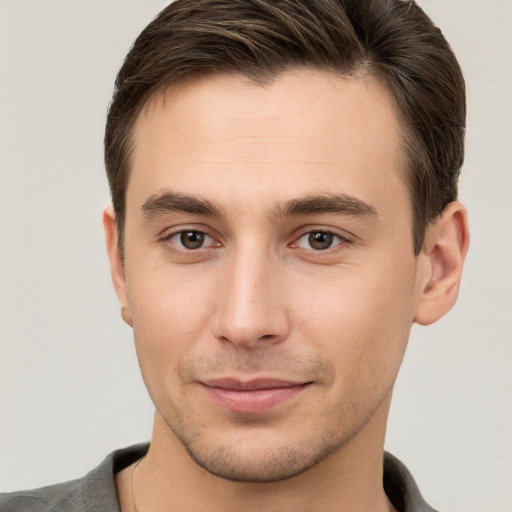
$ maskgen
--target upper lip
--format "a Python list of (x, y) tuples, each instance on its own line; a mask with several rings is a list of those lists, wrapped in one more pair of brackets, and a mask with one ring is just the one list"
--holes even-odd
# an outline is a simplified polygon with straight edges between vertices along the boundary
[(306, 384), (309, 382), (299, 381), (291, 381), (275, 378), (259, 378), (248, 380), (240, 380), (236, 378), (219, 378), (217, 379), (210, 379), (202, 381), (203, 384), (209, 387), (230, 390), (244, 391), (292, 387)]

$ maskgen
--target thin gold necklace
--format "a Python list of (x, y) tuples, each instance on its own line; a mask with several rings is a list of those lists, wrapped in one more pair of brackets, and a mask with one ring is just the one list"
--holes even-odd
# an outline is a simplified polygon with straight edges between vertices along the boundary
[(135, 501), (134, 493), (133, 488), (133, 481), (135, 472), (141, 462), (144, 460), (145, 456), (142, 457), (142, 458), (138, 460), (134, 467), (131, 475), (130, 484), (130, 488), (132, 500), (133, 508), (135, 512), (138, 512)]

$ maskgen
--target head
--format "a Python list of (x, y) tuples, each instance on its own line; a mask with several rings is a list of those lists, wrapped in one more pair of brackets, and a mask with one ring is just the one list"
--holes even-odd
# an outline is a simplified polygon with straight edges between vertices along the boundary
[(107, 123), (105, 149), (114, 210), (104, 216), (114, 283), (128, 324), (132, 325), (143, 376), (157, 410), (157, 439), (176, 440), (201, 467), (226, 479), (266, 482), (291, 477), (320, 464), (354, 443), (366, 450), (383, 442), (387, 409), (413, 321), (429, 324), (444, 314), (455, 301), (467, 243), (466, 214), (456, 199), (456, 182), (463, 154), (464, 86), (458, 65), (440, 32), (414, 3), (395, 1), (278, 2), (258, 0), (196, 1), (179, 0), (167, 7), (139, 36), (120, 71)]
[(465, 89), (462, 73), (454, 55), (441, 32), (414, 1), (398, 0), (344, 0), (302, 2), (293, 0), (270, 1), (262, 0), (178, 0), (162, 11), (138, 37), (119, 72), (108, 116), (105, 137), (105, 159), (122, 251), (123, 244), (126, 191), (130, 174), (134, 124), (141, 110), (154, 95), (191, 78), (211, 74), (239, 74), (259, 83), (269, 83), (285, 70), (302, 67), (333, 72), (340, 76), (353, 76), (359, 73), (374, 77), (387, 87), (395, 101), (401, 121), (403, 160), (403, 178), (408, 186), (413, 212), (413, 231), (414, 249), (417, 254), (422, 246), (427, 225), (441, 213), (448, 203), (457, 199), (457, 181), (464, 157)]

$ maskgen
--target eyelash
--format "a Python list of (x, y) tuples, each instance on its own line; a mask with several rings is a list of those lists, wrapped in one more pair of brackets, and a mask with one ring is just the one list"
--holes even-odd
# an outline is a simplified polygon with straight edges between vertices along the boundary
[[(345, 245), (352, 242), (348, 238), (338, 233), (328, 229), (310, 229), (307, 231), (302, 231), (300, 235), (294, 237), (294, 241), (288, 245), (288, 247), (297, 248), (301, 248), (313, 254), (319, 255), (329, 253), (336, 250), (341, 245)], [(206, 232), (200, 229), (182, 229), (165, 235), (161, 240), (172, 245), (174, 250), (190, 255), (204, 250), (223, 246), (220, 242), (216, 241), (214, 237), (210, 235)], [(184, 247), (182, 237), (188, 233), (196, 235), (206, 240), (210, 239), (212, 241), (206, 245), (203, 243), (194, 248)], [(327, 238), (328, 246), (322, 249), (311, 247), (311, 237), (315, 235), (320, 235)], [(300, 244), (301, 240), (307, 237), (309, 238), (309, 247), (302, 247)], [(180, 241), (172, 241), (176, 237), (181, 237)], [(323, 241), (319, 239), (320, 245)]]
[[(298, 237), (295, 240), (290, 246), (293, 247), (300, 247), (311, 252), (320, 254), (328, 252), (332, 250), (336, 250), (335, 248), (342, 244), (351, 242), (345, 237), (340, 234), (330, 230), (326, 229), (312, 229), (302, 234)], [(327, 237), (331, 239), (329, 245), (323, 249), (316, 249), (311, 246), (312, 239), (310, 238), (314, 235), (322, 235), (323, 237)], [(308, 238), (309, 247), (302, 247), (299, 245), (301, 240), (307, 238)], [(321, 239), (319, 243), (322, 243)]]
[[(188, 253), (198, 252), (199, 250), (209, 248), (209, 246), (219, 247), (222, 245), (214, 239), (214, 238), (204, 231), (199, 229), (182, 229), (178, 231), (175, 231), (163, 237), (164, 241), (169, 243), (175, 247), (177, 247), (177, 250)], [(173, 242), (172, 239), (176, 237), (183, 237), (186, 233), (191, 234), (199, 235), (201, 237), (208, 238), (215, 243), (207, 245), (206, 247), (202, 244), (196, 248), (192, 249), (183, 246), (183, 243), (181, 243), (181, 247), (178, 242)]]

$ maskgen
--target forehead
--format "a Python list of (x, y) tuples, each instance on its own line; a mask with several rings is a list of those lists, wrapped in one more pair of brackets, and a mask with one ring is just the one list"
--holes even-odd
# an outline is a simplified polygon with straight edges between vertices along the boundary
[[(391, 180), (381, 179), (387, 172), (395, 183), (400, 173), (400, 127), (393, 100), (387, 89), (376, 80), (362, 75), (341, 77), (326, 72), (307, 70), (295, 70), (282, 74), (265, 85), (257, 84), (242, 76), (211, 76), (195, 79), (154, 95), (138, 117), (134, 128), (132, 165), (127, 197), (127, 207), (132, 199), (140, 205), (150, 195), (163, 188), (177, 189), (181, 192), (229, 196), (229, 190), (242, 199), (263, 191), (268, 197), (279, 193), (279, 187), (289, 190), (289, 195), (323, 192), (339, 186), (344, 189), (335, 191), (355, 195), (362, 193), (361, 185), (370, 193), (385, 195), (382, 186)], [(273, 198), (286, 200), (293, 197)]]

